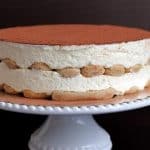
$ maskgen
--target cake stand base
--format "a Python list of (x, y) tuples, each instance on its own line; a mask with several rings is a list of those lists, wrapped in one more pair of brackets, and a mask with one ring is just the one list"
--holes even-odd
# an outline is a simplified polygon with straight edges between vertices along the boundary
[(42, 125), (40, 129), (39, 129), (34, 133), (32, 135), (30, 140), (29, 145), (30, 150), (111, 150), (112, 146), (112, 145), (109, 134), (101, 127), (96, 123), (92, 116), (93, 115), (53, 115), (48, 117), (47, 121)]

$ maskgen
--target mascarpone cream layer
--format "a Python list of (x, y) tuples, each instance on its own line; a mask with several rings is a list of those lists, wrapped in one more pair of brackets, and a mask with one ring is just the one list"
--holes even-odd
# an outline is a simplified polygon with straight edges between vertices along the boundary
[(147, 62), (150, 57), (150, 39), (146, 39), (144, 40), (134, 41), (130, 42), (114, 44), (98, 45), (81, 45), (63, 46), (35, 45), (25, 44), (21, 44), (8, 42), (0, 41), (0, 58), (10, 58), (15, 61), (20, 67), (25, 68), (29, 67), (30, 66), (35, 62), (44, 62), (51, 66), (51, 68), (57, 69), (61, 68), (70, 67), (82, 67), (89, 64), (102, 65), (106, 67), (110, 67), (115, 64), (121, 64), (125, 66), (126, 67), (130, 67), (136, 64), (143, 64), (147, 63)]
[(132, 87), (135, 86), (142, 90), (150, 78), (150, 66), (146, 66), (142, 68), (139, 72), (135, 73), (128, 73), (118, 77), (102, 75), (94, 77), (88, 78), (84, 77), (80, 75), (77, 76), (72, 78), (64, 78), (60, 76), (57, 72), (47, 71), (32, 70), (24, 69), (10, 70), (4, 63), (0, 63), (0, 84), (5, 83), (13, 87), (15, 90), (20, 91), (27, 89), (33, 90), (35, 92), (45, 92), (49, 94), (54, 90), (73, 91), (77, 91), (81, 92), (82, 91), (95, 90), (99, 90), (106, 89), (110, 87), (116, 89), (116, 90), (121, 92), (121, 94), (128, 90)]

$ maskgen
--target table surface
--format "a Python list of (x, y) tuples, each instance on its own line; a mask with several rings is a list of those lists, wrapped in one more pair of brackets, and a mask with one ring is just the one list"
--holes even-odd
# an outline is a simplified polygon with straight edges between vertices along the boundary
[[(46, 0), (42, 1), (34, 0), (27, 1), (23, 0), (1, 0), (0, 9), (0, 26), (1, 28), (5, 27), (23, 25), (42, 24), (46, 24), (53, 23), (51, 24), (62, 23), (60, 24), (69, 23), (74, 23), (107, 24), (113, 24), (129, 26), (134, 26), (144, 28), (150, 30), (150, 0), (116, 0), (112, 1), (108, 0), (66, 0)], [(150, 149), (149, 143), (150, 135), (150, 117), (149, 119), (150, 112), (150, 108), (144, 108), (137, 110), (113, 114), (101, 115), (95, 116), (95, 119), (111, 134), (112, 140), (114, 144), (113, 150), (146, 150)], [(1, 119), (0, 128), (0, 133), (1, 149), (8, 150), (12, 149), (19, 150), (27, 150), (27, 144), (30, 134), (41, 125), (41, 123), (45, 120), (46, 116), (29, 115), (9, 112), (3, 111), (1, 109), (0, 114)]]

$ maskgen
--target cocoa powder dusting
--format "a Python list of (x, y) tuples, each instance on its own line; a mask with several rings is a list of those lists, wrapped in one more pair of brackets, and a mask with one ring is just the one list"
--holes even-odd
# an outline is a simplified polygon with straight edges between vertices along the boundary
[(2, 29), (0, 29), (0, 40), (5, 41), (20, 43), (48, 45), (68, 45), (99, 44), (106, 44), (119, 42), (123, 42), (132, 41), (148, 38), (150, 38), (150, 32), (141, 29), (124, 27), (111, 25), (39, 25), (35, 26), (17, 27)]

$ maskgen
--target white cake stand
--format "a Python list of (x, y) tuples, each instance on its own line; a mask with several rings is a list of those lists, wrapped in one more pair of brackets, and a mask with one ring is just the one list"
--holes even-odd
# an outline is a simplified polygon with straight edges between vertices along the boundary
[(45, 123), (32, 135), (30, 140), (29, 145), (30, 150), (111, 150), (112, 146), (111, 140), (109, 134), (101, 127), (94, 121), (91, 114), (98, 114), (111, 113), (130, 110), (148, 106), (150, 105), (150, 97), (144, 99), (140, 99), (130, 102), (126, 102), (119, 104), (100, 105), (94, 106), (84, 106), (76, 107), (78, 106), (67, 107), (63, 107), (41, 106), (30, 106), (5, 102), (0, 102), (0, 108), (6, 110), (24, 113), (39, 114), (46, 115), (50, 115)]

